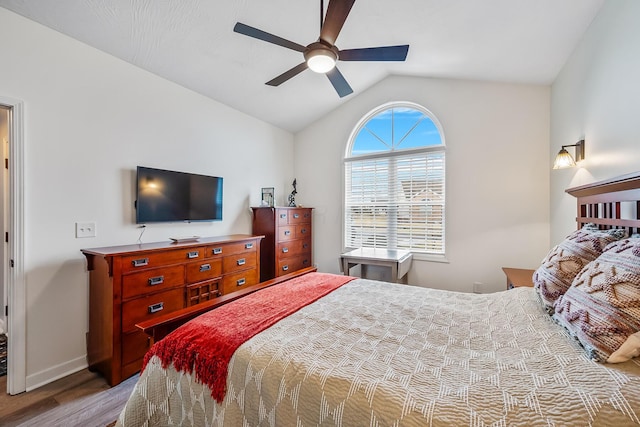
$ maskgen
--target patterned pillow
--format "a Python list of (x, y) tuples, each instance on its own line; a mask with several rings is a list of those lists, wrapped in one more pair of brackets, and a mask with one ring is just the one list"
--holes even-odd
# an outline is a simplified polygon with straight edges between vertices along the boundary
[[(602, 255), (592, 262), (577, 275), (570, 288), (556, 303), (553, 318), (579, 340), (591, 358), (601, 362), (605, 361), (629, 339), (628, 347), (636, 342), (637, 334), (640, 330), (640, 239), (634, 238), (615, 242), (606, 247)], [(620, 351), (610, 362), (629, 360), (620, 357)], [(635, 351), (631, 349), (624, 352), (630, 357), (634, 357)]]
[(553, 306), (557, 299), (567, 291), (576, 275), (590, 262), (597, 258), (608, 244), (624, 237), (626, 232), (622, 229), (600, 230), (593, 224), (585, 224), (582, 229), (573, 232), (562, 242), (551, 250), (533, 276), (534, 286), (540, 298), (544, 308), (551, 314), (553, 313)]

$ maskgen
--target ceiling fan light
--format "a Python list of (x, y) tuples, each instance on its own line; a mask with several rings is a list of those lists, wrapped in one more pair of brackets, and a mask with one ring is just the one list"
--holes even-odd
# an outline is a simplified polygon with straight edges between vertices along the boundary
[(310, 52), (306, 59), (308, 67), (313, 71), (317, 73), (327, 73), (335, 67), (336, 63), (336, 58), (332, 51), (328, 50), (318, 50)]

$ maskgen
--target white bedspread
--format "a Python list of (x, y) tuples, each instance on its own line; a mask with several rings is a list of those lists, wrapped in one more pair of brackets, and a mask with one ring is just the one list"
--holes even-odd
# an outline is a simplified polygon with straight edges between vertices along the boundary
[(357, 279), (297, 312), (246, 342), (236, 352), (231, 360), (225, 400), (220, 406), (211, 397), (209, 391), (190, 375), (161, 367), (157, 358), (152, 360), (142, 375), (117, 424), (123, 426), (351, 426), (621, 426), (640, 425), (640, 361), (634, 360), (618, 365), (603, 365), (588, 360), (580, 346), (543, 311), (532, 288), (519, 288), (493, 294), (457, 293)]

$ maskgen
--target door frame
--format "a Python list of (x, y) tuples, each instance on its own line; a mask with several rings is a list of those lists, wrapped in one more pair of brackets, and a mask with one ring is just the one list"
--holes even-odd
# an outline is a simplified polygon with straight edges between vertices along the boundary
[(24, 107), (22, 101), (6, 97), (0, 96), (0, 104), (9, 108), (9, 159), (8, 208), (5, 213), (9, 215), (8, 223), (7, 270), (7, 284), (9, 309), (7, 318), (8, 342), (7, 392), (12, 395), (26, 391), (26, 284), (24, 270)]

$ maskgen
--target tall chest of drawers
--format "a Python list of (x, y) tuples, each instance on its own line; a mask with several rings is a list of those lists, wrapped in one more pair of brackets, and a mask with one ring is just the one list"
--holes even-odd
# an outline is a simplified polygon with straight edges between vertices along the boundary
[(253, 207), (253, 233), (265, 236), (261, 246), (261, 282), (304, 268), (312, 266), (312, 208), (290, 207)]
[(100, 372), (112, 387), (140, 370), (143, 358), (149, 347), (149, 337), (134, 325), (140, 322), (209, 300), (259, 282), (260, 270), (260, 243), (263, 236), (243, 235), (232, 235), (200, 239), (186, 243), (162, 242), (88, 249), (81, 250), (87, 259), (89, 274), (89, 331), (87, 335), (87, 354), (90, 369)]

